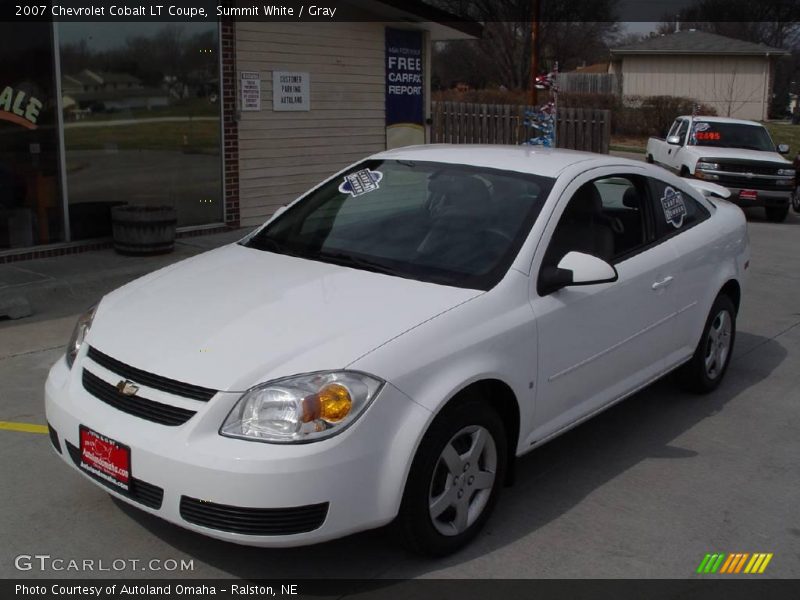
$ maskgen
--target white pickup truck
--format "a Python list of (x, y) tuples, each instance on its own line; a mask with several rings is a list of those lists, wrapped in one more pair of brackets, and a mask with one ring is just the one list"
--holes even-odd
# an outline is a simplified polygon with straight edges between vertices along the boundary
[(792, 164), (780, 155), (789, 153), (789, 147), (783, 143), (777, 147), (764, 126), (757, 122), (721, 117), (701, 117), (681, 116), (675, 120), (664, 139), (650, 137), (646, 150), (647, 162), (656, 163), (682, 176), (700, 179), (718, 184), (729, 189), (731, 193), (729, 200), (743, 207), (763, 207), (769, 220), (779, 223), (786, 218), (795, 186), (795, 170)]

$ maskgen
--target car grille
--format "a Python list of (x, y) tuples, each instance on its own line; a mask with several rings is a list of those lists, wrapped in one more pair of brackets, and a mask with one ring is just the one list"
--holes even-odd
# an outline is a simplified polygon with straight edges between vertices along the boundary
[(82, 377), (83, 386), (89, 393), (103, 402), (121, 411), (150, 421), (169, 426), (177, 426), (187, 422), (196, 412), (190, 410), (161, 403), (138, 396), (126, 396), (119, 392), (116, 387), (84, 369)]
[(289, 535), (310, 532), (322, 526), (328, 513), (328, 503), (323, 503), (299, 507), (281, 508), (244, 508), (211, 503), (188, 497), (182, 495), (180, 503), (180, 515), (187, 522), (222, 531), (248, 535)]
[(777, 176), (777, 170), (785, 168), (791, 168), (790, 164), (782, 165), (778, 165), (751, 163), (724, 163), (720, 163), (720, 170), (735, 173), (751, 173), (761, 175), (768, 175)]
[[(107, 487), (144, 505), (154, 509), (160, 509), (163, 501), (163, 489), (159, 487), (141, 480), (133, 478), (130, 479), (128, 493), (102, 478), (82, 468), (81, 472)], [(67, 441), (66, 446), (70, 457), (74, 464), (80, 469), (80, 449)]]
[(217, 392), (216, 390), (181, 382), (147, 372), (128, 365), (104, 354), (95, 348), (90, 346), (87, 356), (96, 363), (122, 377), (143, 385), (178, 396), (205, 402), (209, 401)]

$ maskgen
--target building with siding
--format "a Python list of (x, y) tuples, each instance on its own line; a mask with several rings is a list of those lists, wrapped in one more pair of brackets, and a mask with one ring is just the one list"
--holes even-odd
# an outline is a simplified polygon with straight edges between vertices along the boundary
[(772, 74), (775, 61), (783, 56), (789, 55), (789, 51), (695, 30), (685, 30), (671, 34), (651, 37), (637, 43), (612, 49), (609, 72), (622, 77), (622, 96), (653, 96), (666, 95), (687, 97), (715, 108), (720, 116), (759, 120), (766, 120), (772, 89)]

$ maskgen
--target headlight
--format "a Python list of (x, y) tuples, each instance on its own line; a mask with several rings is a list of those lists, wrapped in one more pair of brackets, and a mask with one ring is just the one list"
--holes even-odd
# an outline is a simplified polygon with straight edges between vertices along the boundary
[(71, 368), (78, 353), (91, 327), (97, 306), (95, 305), (82, 315), (78, 319), (67, 347), (66, 356), (66, 360), (69, 368)]
[(383, 381), (362, 373), (346, 371), (320, 372), (286, 378), (258, 385), (247, 391), (233, 408), (220, 429), (220, 434), (224, 436), (275, 443), (298, 443), (315, 441), (329, 437), (343, 431), (361, 415), (381, 389)]
[(780, 169), (776, 172), (778, 176), (789, 176), (793, 177), (797, 174), (795, 169)]
[(703, 161), (699, 161), (696, 165), (696, 170), (711, 171), (717, 171), (721, 169), (718, 163)]

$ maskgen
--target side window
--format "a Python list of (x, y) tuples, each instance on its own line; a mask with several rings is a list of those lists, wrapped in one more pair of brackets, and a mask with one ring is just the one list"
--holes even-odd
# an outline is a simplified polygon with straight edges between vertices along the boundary
[(596, 256), (610, 263), (619, 262), (647, 244), (651, 238), (647, 205), (649, 193), (644, 179), (637, 176), (621, 175), (597, 179), (586, 183), (577, 190), (567, 205), (552, 236), (542, 266), (556, 266), (567, 252), (576, 251)]
[(665, 137), (668, 137), (673, 135), (677, 135), (677, 132), (680, 125), (681, 121), (680, 119), (676, 119), (671, 126)]
[(688, 194), (675, 187), (656, 179), (649, 179), (653, 200), (653, 210), (655, 218), (656, 234), (659, 239), (667, 237), (689, 228), (709, 217), (709, 213), (707, 209)]
[(685, 140), (687, 132), (688, 134), (689, 125), (689, 121), (684, 119), (680, 121), (680, 125), (675, 135), (679, 136), (682, 144)]

